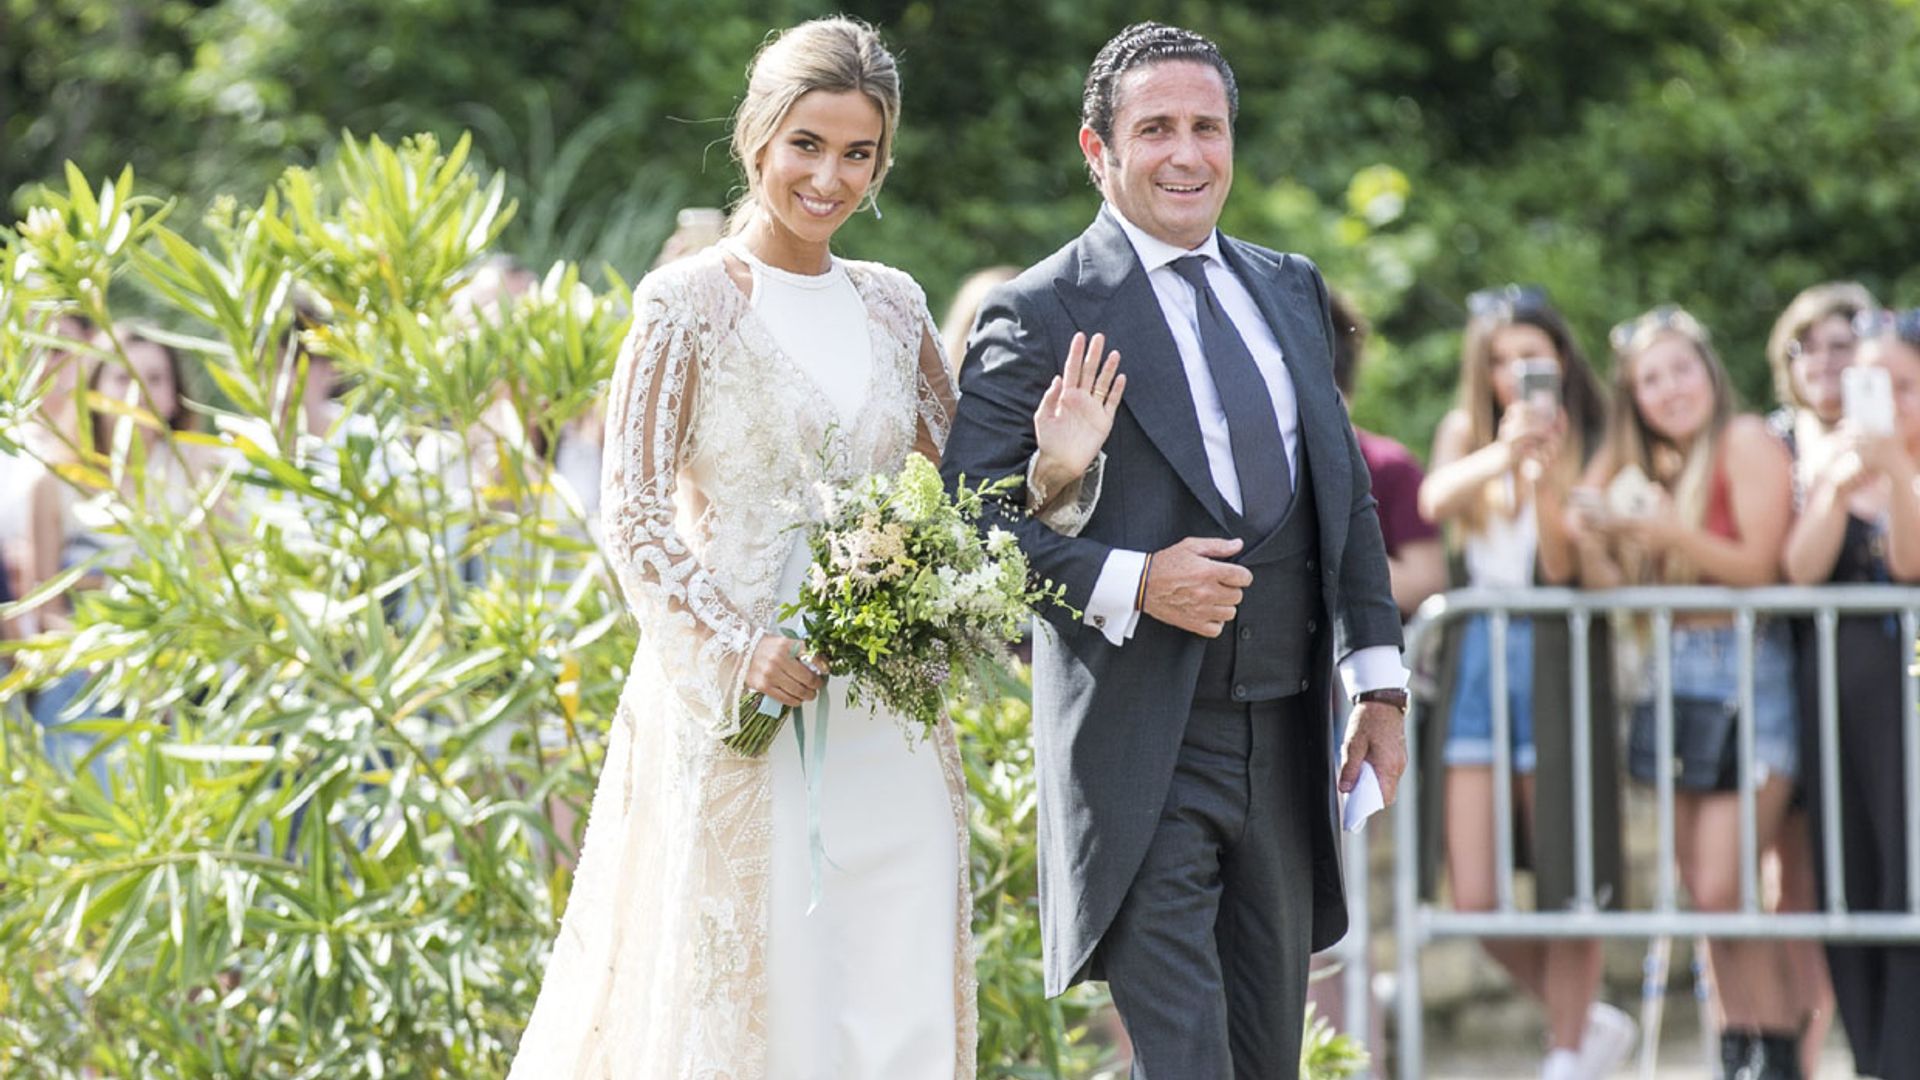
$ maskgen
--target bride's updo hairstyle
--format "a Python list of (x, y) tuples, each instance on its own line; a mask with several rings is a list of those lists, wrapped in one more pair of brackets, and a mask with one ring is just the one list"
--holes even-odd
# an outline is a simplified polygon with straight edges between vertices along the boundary
[(745, 188), (729, 219), (728, 233), (738, 233), (758, 210), (760, 161), (794, 102), (815, 90), (833, 93), (856, 91), (868, 96), (882, 116), (882, 134), (875, 155), (874, 177), (867, 193), (868, 205), (877, 194), (890, 167), (900, 105), (899, 81), (895, 61), (872, 26), (850, 18), (836, 17), (808, 21), (768, 38), (749, 67), (747, 91), (733, 118), (732, 154), (744, 174)]

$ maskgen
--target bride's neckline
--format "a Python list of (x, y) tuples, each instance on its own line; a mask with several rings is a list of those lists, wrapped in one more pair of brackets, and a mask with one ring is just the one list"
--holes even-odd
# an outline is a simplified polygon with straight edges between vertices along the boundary
[(729, 238), (721, 243), (724, 250), (748, 265), (756, 275), (799, 288), (817, 290), (831, 287), (846, 276), (842, 260), (838, 256), (829, 255), (830, 262), (827, 270), (817, 274), (805, 274), (781, 268), (768, 263), (748, 249), (747, 245), (736, 238)]

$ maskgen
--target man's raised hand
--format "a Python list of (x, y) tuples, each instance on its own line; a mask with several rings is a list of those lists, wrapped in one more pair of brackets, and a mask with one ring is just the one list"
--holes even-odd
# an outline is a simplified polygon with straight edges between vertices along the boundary
[(1108, 436), (1126, 384), (1126, 376), (1118, 373), (1120, 352), (1108, 351), (1103, 364), (1104, 334), (1075, 333), (1061, 374), (1053, 378), (1033, 418), (1039, 457), (1034, 470), (1040, 487), (1047, 493), (1056, 493), (1078, 481), (1091, 465)]

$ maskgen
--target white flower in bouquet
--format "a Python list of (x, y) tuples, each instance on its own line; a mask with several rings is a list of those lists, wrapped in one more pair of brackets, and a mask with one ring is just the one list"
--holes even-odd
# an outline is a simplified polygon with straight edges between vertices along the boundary
[[(877, 474), (844, 489), (815, 492), (826, 512), (807, 537), (812, 560), (797, 600), (781, 610), (782, 621), (799, 620), (809, 653), (832, 674), (850, 677), (849, 701), (883, 703), (923, 732), (938, 722), (949, 687), (964, 695), (1020, 635), (1032, 610), (1042, 603), (1062, 603), (1060, 587), (1036, 582), (1014, 536), (1002, 528), (982, 533), (977, 524), (984, 501), (1017, 484), (1017, 479), (960, 488), (950, 497), (932, 463), (916, 453), (893, 475)], [(761, 695), (751, 695), (741, 703), (742, 730), (727, 743), (741, 753), (762, 754), (785, 718), (761, 712)]]

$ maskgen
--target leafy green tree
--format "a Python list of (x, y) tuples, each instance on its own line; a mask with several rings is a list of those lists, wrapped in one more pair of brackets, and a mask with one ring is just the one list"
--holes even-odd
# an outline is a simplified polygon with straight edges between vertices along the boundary
[[(847, 9), (882, 26), (900, 56), (906, 91), (897, 167), (881, 200), (885, 220), (858, 219), (845, 231), (846, 250), (913, 271), (940, 305), (966, 273), (984, 264), (1033, 262), (1075, 234), (1096, 207), (1074, 142), (1082, 77), (1095, 50), (1118, 27), (1145, 17), (1172, 19), (1214, 36), (1237, 67), (1242, 93), (1234, 213), (1251, 238), (1337, 262), (1316, 236), (1283, 233), (1249, 211), (1277, 187), (1299, 186), (1335, 208), (1355, 175), (1380, 164), (1398, 170), (1418, 193), (1406, 220), (1435, 242), (1415, 279), (1386, 306), (1368, 305), (1393, 370), (1367, 376), (1415, 407), (1374, 418), (1388, 432), (1422, 449), (1451, 389), (1463, 295), (1484, 284), (1521, 280), (1549, 286), (1596, 357), (1610, 324), (1658, 301), (1683, 301), (1708, 319), (1750, 404), (1766, 398), (1760, 342), (1785, 298), (1812, 280), (1856, 276), (1893, 300), (1912, 301), (1913, 269), (1894, 221), (1910, 215), (1920, 104), (1912, 90), (1920, 11), (1910, 0), (1659, 0), (1479, 0), (1315, 2), (1278, 9), (1244, 0), (1195, 0), (1174, 11), (1138, 0), (865, 1)], [(199, 207), (223, 192), (252, 202), (288, 164), (324, 165), (338, 131), (477, 133), (476, 146), (524, 208), (501, 242), (538, 269), (564, 259), (637, 277), (683, 205), (723, 205), (736, 185), (723, 146), (746, 62), (767, 31), (831, 9), (799, 0), (749, 7), (668, 0), (535, 4), (509, 0), (203, 0), (13, 0), (0, 6), (0, 92), (15, 106), (0, 117), (0, 187), (22, 211), (68, 157), (92, 175), (133, 163), (141, 177)]]

